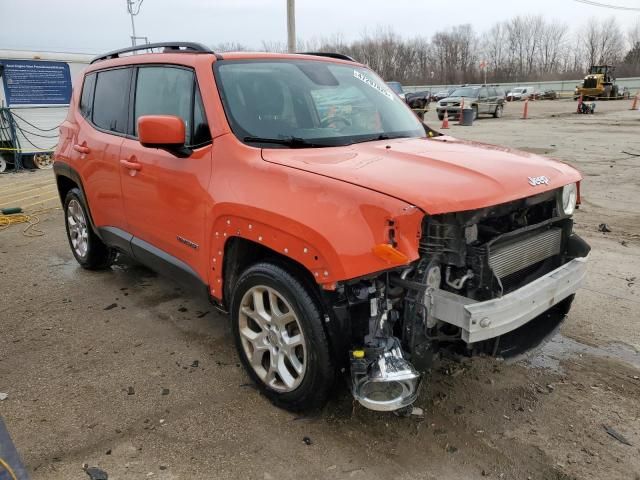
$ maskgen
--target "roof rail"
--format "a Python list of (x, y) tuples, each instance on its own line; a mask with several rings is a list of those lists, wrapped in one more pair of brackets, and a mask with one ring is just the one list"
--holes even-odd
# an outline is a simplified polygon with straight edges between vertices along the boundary
[(307, 55), (321, 56), (331, 58), (344, 60), (353, 62), (357, 61), (353, 58), (344, 54), (339, 53), (335, 52), (299, 52), (300, 54)]
[(158, 43), (152, 43), (125, 48), (112, 51), (106, 53), (98, 56), (91, 60), (91, 64), (103, 60), (119, 58), (121, 54), (135, 52), (145, 50), (150, 50), (162, 48), (165, 52), (178, 53), (202, 53), (215, 54), (215, 52), (202, 44), (191, 42), (162, 42)]

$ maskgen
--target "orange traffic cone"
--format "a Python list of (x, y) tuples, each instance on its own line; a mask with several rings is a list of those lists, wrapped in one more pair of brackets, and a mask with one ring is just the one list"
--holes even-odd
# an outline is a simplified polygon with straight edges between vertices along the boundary
[(632, 110), (638, 110), (640, 109), (638, 105), (638, 96), (637, 93), (634, 97), (633, 103), (631, 109)]
[(526, 99), (524, 103), (523, 114), (522, 119), (528, 119), (528, 105), (529, 99)]
[(448, 114), (447, 110), (445, 110), (443, 122), (441, 128), (442, 129), (449, 129), (449, 123)]

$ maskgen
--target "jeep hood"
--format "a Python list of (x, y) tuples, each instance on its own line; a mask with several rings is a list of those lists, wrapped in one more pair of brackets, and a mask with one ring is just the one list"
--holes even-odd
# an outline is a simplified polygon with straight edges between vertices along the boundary
[[(459, 140), (446, 136), (431, 138), (415, 138), (368, 142), (342, 147), (299, 149), (262, 149), (263, 159), (269, 162), (354, 184), (397, 198), (420, 208), (427, 213), (435, 214), (476, 209), (507, 202), (557, 188), (582, 179), (578, 171), (568, 165), (533, 154), (501, 147)], [(528, 177), (546, 177), (549, 182), (532, 186)]]

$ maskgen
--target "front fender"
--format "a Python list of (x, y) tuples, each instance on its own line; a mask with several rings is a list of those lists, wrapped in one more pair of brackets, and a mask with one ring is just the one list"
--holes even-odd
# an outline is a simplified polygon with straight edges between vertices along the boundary
[[(260, 149), (241, 145), (231, 134), (216, 138), (214, 142), (214, 172), (210, 192), (214, 201), (207, 222), (211, 295), (215, 298), (222, 298), (224, 278), (222, 269), (226, 242), (233, 237), (240, 237), (259, 244), (304, 266), (324, 289), (335, 289), (336, 283), (407, 264), (418, 258), (418, 245), (424, 212), (409, 203), (364, 187), (325, 176), (262, 160)], [(374, 253), (375, 245), (393, 243), (402, 254), (392, 260), (385, 260)]]

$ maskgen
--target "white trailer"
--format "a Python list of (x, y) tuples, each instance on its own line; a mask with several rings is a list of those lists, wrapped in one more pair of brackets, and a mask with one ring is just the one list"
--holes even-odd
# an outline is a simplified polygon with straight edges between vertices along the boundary
[(23, 166), (34, 168), (46, 168), (52, 165), (52, 153), (58, 141), (58, 127), (66, 117), (72, 89), (81, 73), (89, 64), (93, 56), (86, 54), (51, 52), (8, 50), (0, 49), (0, 172), (12, 165), (17, 169)]

